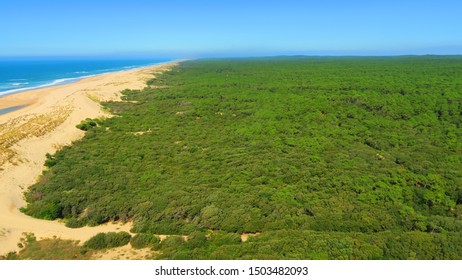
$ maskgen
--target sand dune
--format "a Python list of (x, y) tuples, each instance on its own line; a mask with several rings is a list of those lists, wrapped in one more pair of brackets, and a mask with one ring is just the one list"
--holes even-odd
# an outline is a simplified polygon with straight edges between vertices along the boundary
[(76, 229), (66, 228), (62, 222), (41, 220), (32, 218), (21, 213), (19, 208), (24, 206), (23, 192), (36, 181), (42, 172), (46, 153), (53, 153), (62, 146), (67, 145), (82, 137), (84, 133), (74, 127), (82, 120), (86, 118), (94, 118), (104, 116), (109, 117), (108, 113), (103, 111), (97, 101), (120, 100), (120, 91), (124, 89), (143, 89), (146, 85), (146, 81), (153, 77), (151, 73), (157, 73), (170, 68), (175, 63), (169, 63), (157, 66), (105, 74), (83, 79), (75, 83), (48, 88), (24, 92), (0, 98), (0, 109), (16, 106), (26, 106), (21, 109), (0, 116), (0, 256), (18, 249), (17, 244), (23, 232), (33, 232), (38, 238), (51, 237), (58, 237), (83, 241), (100, 232), (125, 230), (129, 231), (131, 224), (109, 224), (96, 227), (87, 227)]

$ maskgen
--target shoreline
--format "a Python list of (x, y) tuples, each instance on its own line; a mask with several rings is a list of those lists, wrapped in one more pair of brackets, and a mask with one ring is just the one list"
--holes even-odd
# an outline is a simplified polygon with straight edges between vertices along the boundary
[[(0, 98), (6, 96), (24, 92), (31, 91), (39, 89), (44, 89), (57, 86), (65, 85), (77, 82), (84, 79), (101, 75), (119, 72), (134, 70), (140, 70), (142, 69), (175, 62), (177, 60), (170, 60), (172, 61), (159, 62), (145, 65), (141, 66), (136, 66), (132, 68), (127, 68), (123, 67), (122, 69), (112, 70), (100, 73), (90, 74), (81, 76), (55, 79), (45, 83), (29, 87), (19, 88), (6, 90), (0, 92)], [(103, 71), (101, 70), (94, 70), (97, 71)]]
[(156, 65), (101, 74), (90, 77), (68, 84), (49, 87), (0, 96), (0, 109), (16, 106), (25, 106), (10, 112), (0, 114), (0, 256), (19, 249), (16, 245), (24, 232), (32, 232), (39, 238), (50, 238), (54, 236), (83, 242), (99, 232), (130, 230), (132, 224), (108, 224), (95, 227), (86, 227), (74, 229), (68, 228), (61, 221), (49, 221), (32, 218), (20, 212), (18, 209), (26, 205), (23, 196), (28, 187), (35, 183), (43, 171), (46, 153), (52, 154), (57, 150), (83, 137), (85, 133), (74, 127), (86, 118), (111, 117), (109, 113), (102, 110), (100, 102), (107, 101), (120, 101), (121, 96), (120, 91), (127, 89), (143, 89), (146, 85), (146, 81), (154, 77), (156, 73), (164, 72), (179, 62), (174, 61)]
[(32, 87), (28, 87), (24, 88), (5, 91), (0, 93), (0, 116), (17, 110), (17, 109), (3, 113), (1, 113), (2, 110), (7, 110), (13, 107), (20, 107), (18, 106), (26, 107), (32, 104), (17, 104), (10, 106), (9, 99), (15, 99), (13, 98), (8, 98), (8, 97), (29, 92), (34, 92), (38, 90), (42, 90), (51, 89), (57, 87), (69, 85), (74, 84), (87, 79), (104, 75), (134, 71), (152, 68), (163, 65), (168, 64), (174, 64), (180, 61), (178, 60), (169, 61), (156, 63), (144, 66), (135, 67), (135, 68), (116, 70), (102, 73), (83, 76), (72, 78), (63, 78), (58, 80), (66, 80), (61, 82), (54, 84), (57, 80), (49, 83)]

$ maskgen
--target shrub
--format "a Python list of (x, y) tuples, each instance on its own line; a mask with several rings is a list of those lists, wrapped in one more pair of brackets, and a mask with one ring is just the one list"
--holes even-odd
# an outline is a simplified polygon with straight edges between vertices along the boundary
[(88, 248), (98, 250), (102, 249), (119, 247), (128, 244), (131, 238), (130, 234), (126, 232), (117, 232), (119, 233), (112, 232), (107, 233), (100, 233), (94, 236), (85, 242), (84, 246)]
[(85, 220), (80, 220), (75, 218), (71, 218), (66, 222), (66, 226), (70, 228), (79, 228), (84, 226), (86, 222)]
[(80, 124), (76, 125), (77, 128), (82, 130), (85, 131), (86, 131), (93, 127), (97, 126), (98, 119), (94, 119), (86, 118), (88, 119), (82, 120)]
[(108, 233), (106, 236), (106, 240), (107, 246), (108, 248), (119, 247), (128, 244), (131, 238), (131, 235), (127, 232), (120, 232), (118, 233)]
[(45, 166), (49, 168), (57, 164), (55, 157), (48, 153), (46, 153), (46, 160), (44, 164)]
[(159, 243), (160, 239), (155, 236), (150, 234), (140, 233), (131, 238), (130, 243), (133, 248), (138, 249), (155, 246)]

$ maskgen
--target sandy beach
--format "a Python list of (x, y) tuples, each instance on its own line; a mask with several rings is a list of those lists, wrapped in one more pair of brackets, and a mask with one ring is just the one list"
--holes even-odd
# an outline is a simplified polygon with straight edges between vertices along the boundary
[(141, 89), (145, 87), (148, 79), (152, 78), (153, 74), (168, 70), (174, 63), (167, 63), (162, 65), (104, 74), (83, 79), (75, 83), (23, 92), (11, 95), (0, 97), (0, 109), (16, 106), (25, 106), (18, 110), (0, 115), (0, 256), (18, 249), (17, 244), (25, 231), (33, 233), (39, 238), (55, 237), (84, 241), (100, 232), (130, 230), (131, 224), (109, 224), (96, 227), (87, 227), (76, 229), (67, 228), (62, 221), (48, 221), (35, 219), (21, 213), (18, 208), (25, 206), (23, 195), (24, 191), (31, 185), (35, 183), (42, 172), (46, 153), (53, 153), (58, 149), (83, 137), (84, 132), (74, 127), (86, 118), (110, 117), (109, 113), (102, 111), (99, 101), (120, 100), (120, 91), (127, 89)]

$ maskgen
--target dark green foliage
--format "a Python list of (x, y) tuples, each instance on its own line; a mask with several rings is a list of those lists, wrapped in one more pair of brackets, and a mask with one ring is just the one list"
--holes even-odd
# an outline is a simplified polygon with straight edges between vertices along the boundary
[[(159, 248), (162, 254), (157, 257), (160, 259), (233, 259), (224, 256), (231, 256), (231, 252), (228, 252), (229, 248), (233, 249), (238, 248), (241, 243), (241, 239), (239, 235), (235, 233), (229, 233), (221, 231), (215, 231), (208, 234), (201, 232), (193, 232), (189, 237), (187, 241), (184, 240), (180, 237), (172, 236), (161, 242)], [(224, 249), (227, 252), (223, 252)]]
[[(461, 232), (462, 204), (462, 56), (429, 57), (359, 58), (290, 58), (187, 61), (152, 80), (154, 87), (124, 92), (125, 102), (110, 102), (103, 104), (118, 117), (100, 121), (88, 131), (83, 139), (49, 157), (49, 170), (26, 196), (29, 203), (25, 212), (36, 217), (78, 219), (85, 213), (84, 221), (90, 224), (100, 224), (111, 220), (134, 221), (134, 232), (154, 234), (194, 235), (194, 243), (178, 240), (159, 245), (166, 258), (410, 258), (413, 241), (428, 247), (450, 248)], [(234, 234), (264, 232), (253, 242), (217, 245), (211, 237), (200, 237), (208, 230)], [(461, 252), (446, 250), (446, 254), (434, 253), (434, 258), (462, 258)], [(318, 247), (310, 247), (313, 241), (304, 234), (315, 234), (321, 239)], [(305, 251), (289, 250), (296, 242), (307, 243)], [(297, 237), (282, 239), (276, 234), (285, 229)], [(428, 258), (429, 254), (413, 250), (416, 258)], [(364, 246), (353, 247), (356, 233)], [(386, 243), (377, 244), (371, 241), (375, 238)], [(259, 250), (248, 246), (263, 246)]]
[[(40, 203), (33, 206), (31, 205), (30, 207), (26, 208), (21, 208), (20, 210), (26, 214), (28, 214), (34, 216), (34, 217), (43, 219), (48, 220), (53, 220), (64, 217), (62, 215), (62, 210), (63, 210), (61, 206), (58, 202), (47, 201), (47, 202)], [(37, 196), (41, 194), (36, 194)]]
[(186, 242), (176, 238), (167, 243), (161, 242), (162, 255), (158, 255), (157, 259), (321, 259), (350, 260), (399, 259), (461, 259), (462, 237), (459, 233), (431, 234), (420, 232), (383, 232), (371, 234), (335, 232), (323, 232), (292, 230), (279, 230), (264, 233), (245, 242), (233, 241), (226, 239), (219, 242), (214, 238), (206, 238), (198, 242), (190, 240)]
[(111, 232), (107, 233), (100, 233), (91, 238), (85, 242), (84, 246), (93, 249), (98, 250), (102, 249), (113, 248), (123, 246), (129, 243), (131, 238), (130, 234), (126, 232)]
[(153, 247), (159, 244), (159, 239), (155, 236), (151, 234), (140, 233), (131, 238), (130, 243), (133, 248), (137, 249), (149, 247)]
[(84, 120), (79, 124), (76, 127), (81, 130), (86, 131), (93, 127), (96, 127), (100, 121), (99, 119), (92, 119), (88, 118)]
[(100, 233), (94, 236), (86, 242), (85, 242), (84, 246), (89, 248), (98, 250), (107, 248), (106, 238), (106, 234), (104, 233)]
[(56, 164), (56, 160), (51, 154), (47, 153), (46, 154), (46, 160), (44, 165), (47, 167), (51, 167), (55, 165)]
[(79, 228), (85, 226), (86, 222), (86, 221), (81, 219), (81, 220), (75, 218), (71, 218), (66, 221), (66, 226), (70, 228)]

